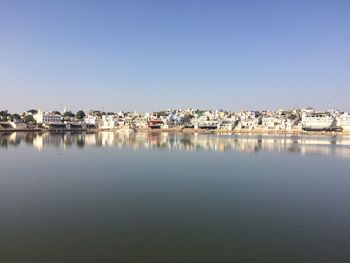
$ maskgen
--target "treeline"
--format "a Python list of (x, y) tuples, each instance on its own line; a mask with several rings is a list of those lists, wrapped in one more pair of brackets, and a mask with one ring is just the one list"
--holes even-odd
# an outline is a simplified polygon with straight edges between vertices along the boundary
[(1, 110), (0, 113), (0, 121), (4, 122), (9, 121), (19, 120), (23, 117), (22, 116), (16, 113), (10, 114), (12, 113), (10, 113), (6, 110)]

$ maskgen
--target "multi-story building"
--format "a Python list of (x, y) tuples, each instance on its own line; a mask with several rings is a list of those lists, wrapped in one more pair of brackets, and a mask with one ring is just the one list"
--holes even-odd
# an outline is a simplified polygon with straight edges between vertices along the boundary
[(43, 112), (40, 110), (35, 114), (33, 116), (34, 120), (39, 124), (47, 124), (58, 123), (62, 123), (63, 118), (61, 115), (54, 112)]
[(102, 118), (100, 116), (96, 115), (89, 114), (85, 119), (84, 122), (89, 125), (95, 125), (93, 126), (98, 127), (102, 122)]
[(342, 128), (344, 132), (345, 131), (350, 131), (350, 114), (346, 113), (343, 114), (337, 118), (337, 126)]

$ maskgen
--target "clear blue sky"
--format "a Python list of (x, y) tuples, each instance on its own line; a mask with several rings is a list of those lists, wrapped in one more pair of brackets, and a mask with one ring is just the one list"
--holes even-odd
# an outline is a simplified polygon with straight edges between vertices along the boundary
[(0, 0), (0, 109), (19, 111), (40, 107), (45, 110), (61, 109), (66, 105), (73, 110), (103, 109), (107, 111), (129, 110), (150, 111), (172, 107), (224, 108), (229, 110), (252, 109), (273, 109), (308, 106), (312, 105), (321, 109), (328, 109), (330, 102), (333, 107), (350, 111), (350, 1), (318, 0), (264, 1), (260, 0), (224, 1), (189, 0), (163, 1), (150, 0), (100, 1)]

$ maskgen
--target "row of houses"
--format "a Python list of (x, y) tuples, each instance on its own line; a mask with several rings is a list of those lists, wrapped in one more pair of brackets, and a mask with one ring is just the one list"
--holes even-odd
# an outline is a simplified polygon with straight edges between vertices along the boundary
[(283, 110), (273, 111), (251, 111), (231, 112), (219, 110), (206, 110), (204, 111), (192, 109), (180, 110), (171, 110), (155, 113), (150, 113), (142, 114), (135, 112), (129, 112), (127, 113), (121, 112), (114, 114), (104, 115), (94, 112), (90, 113), (85, 119), (85, 123), (89, 124), (102, 129), (112, 129), (125, 126), (131, 126), (137, 128), (160, 129), (183, 128), (203, 129), (224, 130), (275, 130), (298, 131), (306, 130), (329, 131), (345, 130), (350, 131), (350, 114), (338, 111), (319, 112), (313, 109), (308, 108), (288, 111)]
[[(32, 112), (27, 112), (24, 114), (31, 114), (36, 124), (42, 127), (47, 128), (84, 129), (90, 128), (94, 128), (107, 130), (112, 129), (118, 129), (124, 127), (129, 127), (137, 129), (162, 129), (183, 128), (206, 129), (230, 131), (234, 130), (239, 131), (246, 130), (251, 131), (255, 130), (272, 131), (279, 130), (284, 131), (317, 131), (350, 131), (350, 114), (348, 113), (334, 110), (325, 112), (319, 112), (312, 108), (301, 109), (269, 111), (248, 111), (232, 112), (220, 110), (176, 109), (178, 110), (170, 109), (166, 111), (149, 113), (128, 112), (108, 113), (97, 111), (90, 111), (84, 118), (80, 118), (65, 116), (58, 112), (44, 112), (40, 110)], [(25, 123), (18, 121), (12, 121), (7, 124), (15, 128), (26, 128)]]

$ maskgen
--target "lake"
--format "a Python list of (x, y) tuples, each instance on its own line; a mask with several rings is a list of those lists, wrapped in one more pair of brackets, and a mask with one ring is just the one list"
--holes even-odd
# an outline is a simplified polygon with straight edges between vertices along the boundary
[(9, 133), (1, 132), (0, 139), (0, 263), (117, 262), (266, 262), (270, 263), (293, 262), (350, 262), (350, 137), (332, 136), (254, 135), (230, 135), (142, 132), (128, 134), (111, 132), (89, 133)]

